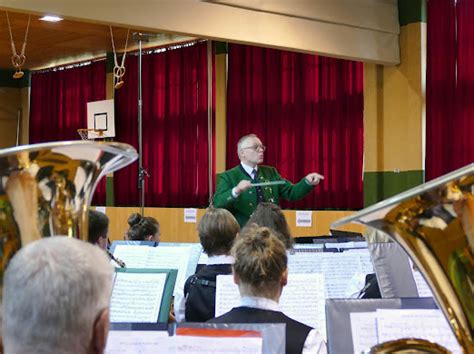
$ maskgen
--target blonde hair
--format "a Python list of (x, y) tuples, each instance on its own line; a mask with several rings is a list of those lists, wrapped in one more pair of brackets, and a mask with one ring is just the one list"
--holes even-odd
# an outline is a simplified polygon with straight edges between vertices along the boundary
[(234, 273), (239, 276), (241, 281), (252, 288), (252, 292), (257, 295), (270, 292), (279, 286), (281, 278), (287, 268), (287, 262), (288, 262), (285, 245), (279, 240), (269, 228), (254, 225), (245, 229), (243, 234), (238, 239), (232, 249), (232, 254), (235, 259), (233, 266)]
[(240, 229), (240, 227), (234, 216), (227, 209), (209, 208), (198, 224), (198, 233), (204, 252), (210, 256), (214, 255), (229, 254), (235, 239)]

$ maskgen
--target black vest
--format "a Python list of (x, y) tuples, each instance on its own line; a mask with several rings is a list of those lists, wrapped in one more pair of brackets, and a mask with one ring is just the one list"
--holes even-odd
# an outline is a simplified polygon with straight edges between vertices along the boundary
[(218, 265), (207, 265), (200, 269), (197, 273), (186, 280), (184, 288), (184, 296), (186, 297), (185, 308), (185, 318), (187, 322), (204, 322), (215, 317), (215, 304), (216, 282), (216, 275), (227, 275), (232, 273), (231, 264), (220, 264)]
[(211, 323), (286, 323), (286, 353), (290, 354), (296, 353), (301, 354), (307, 337), (312, 328), (288, 317), (281, 312), (275, 311), (265, 310), (247, 307), (236, 307), (227, 313), (221, 316), (208, 321)]

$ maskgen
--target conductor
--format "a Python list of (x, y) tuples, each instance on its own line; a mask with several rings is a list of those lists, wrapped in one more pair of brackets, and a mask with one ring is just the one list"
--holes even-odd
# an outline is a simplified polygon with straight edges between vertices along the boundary
[(239, 165), (222, 173), (217, 175), (217, 182), (216, 191), (214, 195), (214, 206), (218, 208), (225, 208), (231, 212), (239, 223), (241, 227), (245, 225), (251, 215), (259, 203), (264, 202), (271, 202), (279, 205), (281, 199), (292, 201), (298, 200), (303, 198), (313, 190), (313, 189), (324, 177), (319, 174), (314, 172), (307, 175), (302, 179), (298, 183), (294, 184), (281, 177), (276, 168), (259, 164), (263, 163), (264, 153), (266, 148), (255, 134), (244, 135), (238, 142), (237, 150), (240, 161)]

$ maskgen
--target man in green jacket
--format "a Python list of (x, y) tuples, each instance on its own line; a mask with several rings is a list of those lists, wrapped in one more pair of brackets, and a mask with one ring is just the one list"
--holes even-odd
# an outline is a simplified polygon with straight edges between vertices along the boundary
[[(302, 199), (325, 177), (315, 172), (309, 174), (296, 184), (294, 184), (282, 178), (274, 167), (259, 165), (263, 160), (265, 148), (260, 139), (254, 134), (250, 134), (241, 138), (237, 145), (238, 153), (241, 163), (237, 166), (218, 175), (217, 182), (216, 191), (214, 195), (214, 206), (218, 208), (226, 208), (233, 214), (241, 226), (243, 227), (259, 203), (264, 201), (268, 202), (272, 202), (279, 205), (280, 199), (292, 201)], [(254, 183), (265, 184), (262, 186), (253, 186)]]

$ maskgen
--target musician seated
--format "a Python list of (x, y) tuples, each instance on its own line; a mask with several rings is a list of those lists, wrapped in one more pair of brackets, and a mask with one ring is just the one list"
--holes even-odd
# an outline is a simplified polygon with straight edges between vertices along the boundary
[(44, 354), (49, 353), (75, 354), (104, 353), (108, 333), (109, 309), (112, 286), (112, 268), (105, 253), (91, 244), (67, 237), (47, 237), (29, 244), (21, 249), (11, 260), (4, 275), (3, 290), (3, 336), (4, 352), (9, 354), (26, 353)]
[(258, 204), (256, 210), (251, 214), (250, 218), (245, 227), (249, 227), (254, 224), (263, 227), (268, 227), (284, 244), (287, 250), (293, 249), (294, 240), (290, 232), (288, 224), (284, 215), (280, 207), (274, 203), (268, 202), (262, 202)]
[(126, 239), (136, 241), (153, 241), (159, 244), (161, 234), (160, 231), (160, 224), (155, 218), (151, 217), (143, 217), (139, 214), (135, 213), (130, 216), (128, 220), (129, 228), (126, 234)]
[(232, 214), (225, 209), (209, 208), (206, 213), (201, 219), (198, 226), (198, 233), (203, 250), (208, 256), (207, 264), (194, 275), (188, 278), (184, 286), (184, 293), (177, 293), (175, 300), (177, 305), (175, 309), (175, 315), (178, 322), (185, 320), (188, 322), (205, 322), (215, 316), (215, 305), (216, 279), (217, 275), (232, 274), (231, 265), (234, 259), (230, 255), (231, 248), (237, 235), (240, 230), (240, 226)]
[(209, 321), (213, 323), (286, 323), (286, 353), (327, 353), (326, 345), (318, 332), (314, 329), (290, 318), (281, 312), (279, 308), (279, 301), (282, 291), (288, 280), (287, 255), (285, 246), (272, 232), (269, 228), (252, 226), (244, 230), (233, 246), (232, 253), (235, 259), (233, 266), (234, 281), (238, 286), (241, 297), (241, 305), (223, 315)]
[(89, 213), (88, 239), (90, 243), (97, 245), (102, 249), (107, 250), (108, 246), (108, 230), (109, 220), (106, 214), (94, 210), (90, 210)]

